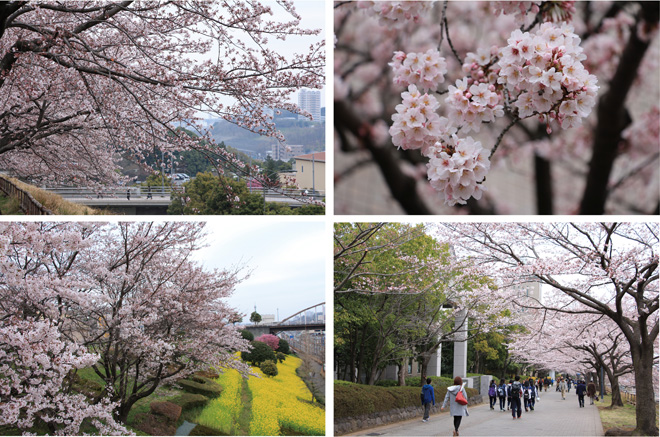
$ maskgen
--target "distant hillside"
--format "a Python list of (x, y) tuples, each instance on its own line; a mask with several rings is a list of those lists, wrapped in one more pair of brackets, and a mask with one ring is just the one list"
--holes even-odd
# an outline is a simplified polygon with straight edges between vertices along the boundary
[[(306, 148), (305, 152), (320, 151), (325, 150), (325, 122), (315, 123), (307, 121), (287, 118), (275, 118), (276, 125), (286, 138), (288, 144), (295, 145), (304, 145)], [(212, 136), (218, 143), (223, 142), (228, 146), (260, 153), (265, 156), (265, 153), (270, 150), (272, 145), (277, 143), (275, 139), (254, 134), (231, 123), (224, 121), (220, 121), (214, 124), (211, 132)]]

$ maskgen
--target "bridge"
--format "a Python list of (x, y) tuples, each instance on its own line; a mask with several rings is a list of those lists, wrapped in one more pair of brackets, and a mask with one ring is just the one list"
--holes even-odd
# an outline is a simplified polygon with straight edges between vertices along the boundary
[[(69, 201), (100, 209), (109, 209), (118, 213), (134, 215), (155, 215), (166, 214), (171, 198), (172, 193), (183, 189), (179, 187), (150, 187), (135, 186), (131, 187), (102, 188), (80, 187), (39, 187), (42, 189), (59, 195)], [(257, 188), (252, 188), (250, 192), (259, 194), (268, 202), (283, 203), (291, 207), (299, 207), (309, 203), (309, 199), (325, 201), (324, 193), (313, 196), (305, 195), (305, 190), (293, 190), (289, 189), (279, 191)]]
[(287, 340), (291, 347), (298, 351), (306, 353), (315, 356), (323, 362), (325, 362), (325, 302), (323, 302), (304, 309), (284, 319), (280, 322), (268, 324), (256, 324), (243, 326), (243, 329), (250, 331), (256, 338), (264, 334), (269, 334), (278, 335)]

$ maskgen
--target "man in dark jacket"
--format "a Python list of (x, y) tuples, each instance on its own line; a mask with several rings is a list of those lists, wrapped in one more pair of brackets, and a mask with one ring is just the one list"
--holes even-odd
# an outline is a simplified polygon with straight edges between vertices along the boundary
[(579, 407), (582, 408), (584, 407), (584, 397), (587, 390), (586, 385), (583, 380), (579, 380), (576, 387), (576, 393), (578, 397), (579, 403)]
[(424, 407), (424, 413), (423, 422), (428, 422), (430, 413), (431, 403), (434, 407), (435, 404), (434, 389), (431, 383), (431, 378), (427, 378), (426, 383), (422, 388), (422, 403)]

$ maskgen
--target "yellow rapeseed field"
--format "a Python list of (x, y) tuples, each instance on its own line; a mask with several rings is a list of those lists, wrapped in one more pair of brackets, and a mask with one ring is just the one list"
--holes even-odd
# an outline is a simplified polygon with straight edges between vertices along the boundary
[(241, 381), (242, 377), (237, 370), (230, 369), (225, 371), (215, 381), (222, 385), (223, 389), (221, 396), (211, 400), (200, 413), (195, 422), (202, 425), (221, 431), (229, 435), (234, 434), (238, 417), (242, 408), (241, 399)]
[(286, 435), (287, 431), (305, 435), (325, 435), (325, 410), (318, 406), (310, 404), (311, 394), (303, 381), (297, 376), (295, 371), (301, 364), (301, 359), (289, 355), (284, 362), (277, 364), (279, 372), (277, 376), (271, 378), (263, 375), (258, 368), (253, 368), (254, 372), (263, 376), (259, 378), (251, 377), (247, 383), (252, 393), (252, 417), (250, 425), (250, 435)]

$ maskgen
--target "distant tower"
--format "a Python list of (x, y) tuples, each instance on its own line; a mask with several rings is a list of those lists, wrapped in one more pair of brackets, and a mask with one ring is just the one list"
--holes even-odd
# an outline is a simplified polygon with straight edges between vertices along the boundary
[[(314, 121), (321, 121), (321, 109), (320, 105), (321, 99), (321, 95), (320, 90), (300, 89), (298, 97), (298, 106), (302, 109), (308, 112), (312, 115)], [(306, 118), (299, 114), (298, 119), (304, 119)]]

